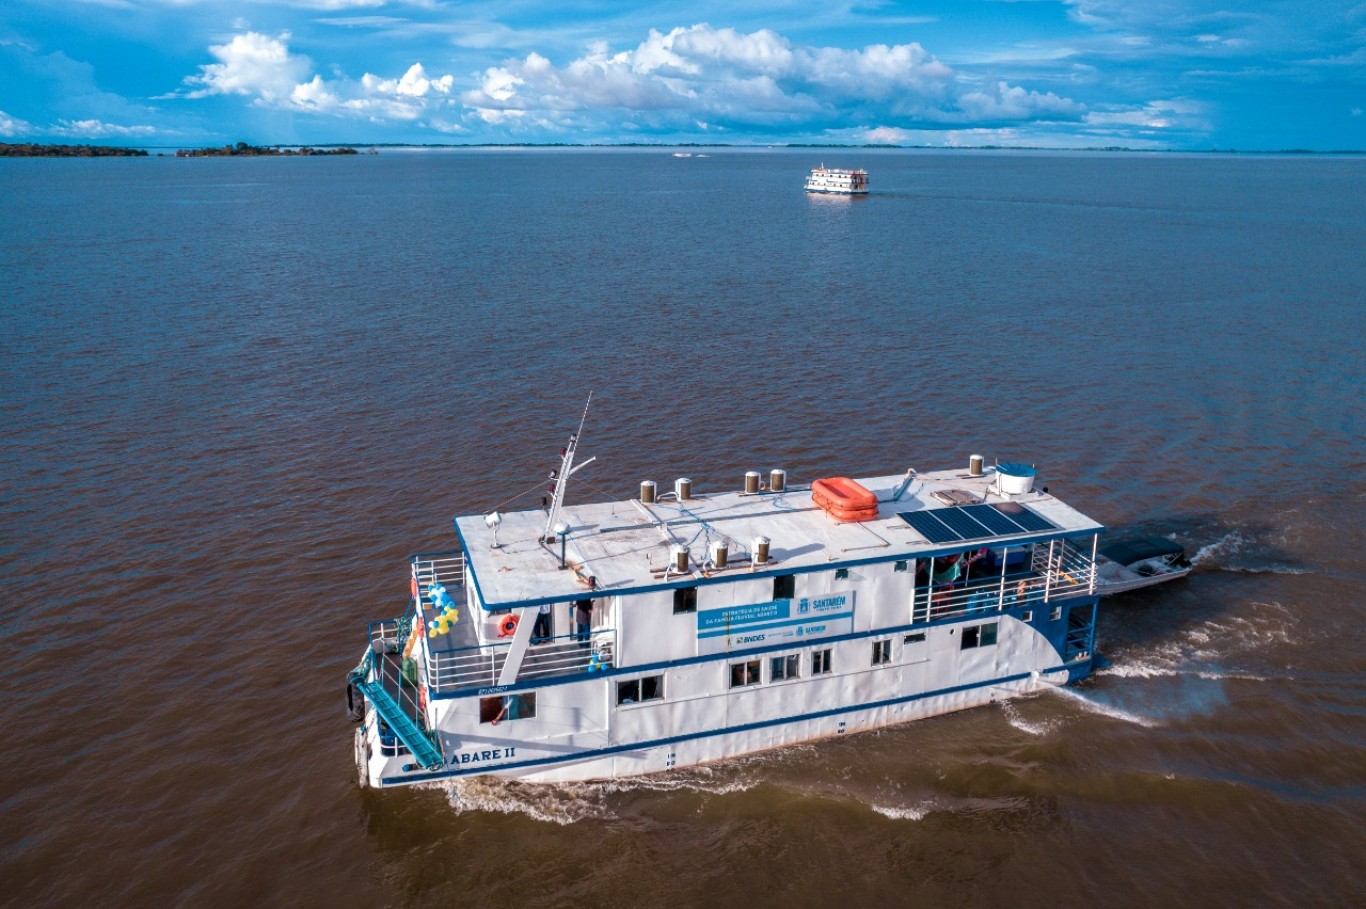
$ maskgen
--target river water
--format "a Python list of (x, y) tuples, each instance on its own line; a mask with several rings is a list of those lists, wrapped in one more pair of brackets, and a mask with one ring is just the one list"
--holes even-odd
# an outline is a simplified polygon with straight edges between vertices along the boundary
[[(0, 713), (0, 903), (19, 905), (635, 906), (1022, 905), (1343, 906), (1366, 888), (1366, 556), (1366, 318), (1366, 162), (1359, 158), (719, 149), (686, 159), (658, 150), (391, 151), (348, 158), (0, 161), (0, 634), (6, 645)], [(407, 598), (407, 554), (454, 547), (450, 520), (539, 486), (593, 391), (573, 500), (626, 498), (644, 478), (728, 489), (749, 469), (787, 468), (792, 482), (964, 465), (970, 453), (1036, 463), (1049, 490), (1116, 530), (1176, 535), (1198, 563), (1188, 580), (1102, 603), (1099, 671), (1071, 689), (894, 728), (645, 779), (552, 787), (490, 781), (382, 792), (357, 789), (342, 690), (371, 620), (396, 616)], [(808, 198), (799, 187), (818, 163), (869, 168), (874, 192), (863, 199)]]

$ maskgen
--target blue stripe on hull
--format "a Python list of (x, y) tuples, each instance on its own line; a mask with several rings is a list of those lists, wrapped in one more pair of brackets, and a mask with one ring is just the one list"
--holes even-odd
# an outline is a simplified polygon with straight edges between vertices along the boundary
[[(400, 785), (555, 764), (567, 764), (618, 753), (648, 749), (690, 740), (744, 732), (779, 725), (795, 723), (877, 708), (1024, 680), (1033, 676), (1031, 671), (982, 682), (955, 686), (938, 690), (876, 701), (856, 706), (839, 707), (801, 715), (761, 721), (729, 727), (577, 752), (568, 757), (551, 757), (476, 768), (406, 775), (400, 778), (380, 778), (379, 785)], [(1092, 661), (1088, 659), (1073, 666), (1063, 665), (1040, 671), (1040, 676), (1063, 671), (1069, 672), (1069, 682), (1088, 675)], [(519, 743), (513, 747), (532, 746), (536, 743)]]

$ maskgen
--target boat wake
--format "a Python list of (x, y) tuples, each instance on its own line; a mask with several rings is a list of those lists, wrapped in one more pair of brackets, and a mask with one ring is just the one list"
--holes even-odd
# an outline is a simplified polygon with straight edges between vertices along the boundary
[(876, 804), (870, 804), (869, 807), (876, 813), (895, 820), (903, 820), (918, 821), (923, 819), (933, 810), (933, 806), (928, 803), (916, 806), (892, 806)]
[(1191, 559), (1194, 568), (1257, 574), (1263, 573), (1293, 575), (1310, 574), (1312, 570), (1273, 561), (1257, 561), (1259, 543), (1236, 528), (1213, 542), (1200, 547)]
[(519, 813), (538, 821), (566, 825), (586, 820), (617, 820), (621, 817), (611, 806), (616, 798), (634, 793), (691, 791), (711, 795), (725, 795), (747, 791), (765, 782), (766, 774), (761, 764), (766, 761), (770, 770), (774, 761), (811, 746), (795, 745), (777, 752), (738, 757), (725, 761), (668, 772), (609, 780), (567, 783), (533, 783), (490, 776), (466, 778), (431, 785), (445, 792), (455, 813), (478, 812)]
[(1013, 727), (1028, 734), (1038, 736), (1046, 735), (1058, 728), (1062, 721), (1060, 717), (1051, 717), (1042, 721), (1032, 721), (1025, 718), (1020, 712), (1014, 700), (1003, 700), (998, 702), (1002, 712), (1008, 723)]
[(1059, 686), (1047, 690), (1067, 699), (1089, 712), (1147, 728), (1157, 727), (1163, 725), (1161, 721), (1120, 707), (1105, 703), (1067, 687)]

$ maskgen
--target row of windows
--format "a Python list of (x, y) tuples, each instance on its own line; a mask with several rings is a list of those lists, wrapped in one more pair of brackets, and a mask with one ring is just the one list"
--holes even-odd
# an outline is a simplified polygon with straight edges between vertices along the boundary
[[(757, 658), (730, 664), (730, 687), (735, 688), (762, 684), (762, 666), (765, 660)], [(769, 665), (769, 681), (777, 681), (801, 678), (802, 658), (800, 654), (789, 654), (781, 656), (766, 658)], [(809, 670), (811, 676), (817, 676), (829, 673), (831, 669), (831, 649), (824, 649), (810, 653)]]
[[(507, 696), (482, 698), (480, 702), (480, 722), (496, 725), (503, 721), (534, 717), (536, 713), (536, 694), (531, 692)], [(664, 675), (654, 675), (618, 682), (616, 704), (624, 705), (664, 699)], [(730, 663), (730, 688), (737, 688), (758, 685), (763, 682), (763, 657)], [(787, 654), (767, 658), (769, 682), (801, 678), (802, 654)], [(961, 650), (994, 645), (997, 641), (998, 623), (994, 622), (962, 628)], [(810, 653), (809, 672), (812, 677), (830, 673), (832, 669), (832, 649), (828, 648)], [(871, 664), (875, 666), (891, 663), (891, 638), (872, 641)], [(905, 646), (926, 641), (925, 632), (907, 634), (903, 639)]]

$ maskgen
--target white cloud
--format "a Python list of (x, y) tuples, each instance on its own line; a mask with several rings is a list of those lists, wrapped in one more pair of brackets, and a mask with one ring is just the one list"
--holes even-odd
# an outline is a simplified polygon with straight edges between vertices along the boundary
[(974, 120), (1076, 119), (1084, 114), (1085, 106), (1060, 97), (1051, 92), (1041, 94), (999, 81), (993, 90), (969, 92), (960, 97), (959, 104), (966, 115)]
[(82, 120), (60, 120), (57, 126), (49, 128), (47, 132), (65, 137), (82, 138), (107, 138), (111, 137), (128, 138), (154, 135), (160, 131), (151, 125), (136, 125), (128, 126), (106, 123), (97, 119), (84, 119)]
[(187, 77), (184, 84), (204, 86), (188, 93), (188, 97), (199, 98), (216, 94), (254, 95), (269, 103), (289, 98), (295, 86), (305, 77), (311, 66), (307, 58), (290, 55), (287, 43), (289, 33), (274, 38), (255, 32), (249, 31), (235, 36), (227, 44), (210, 46), (209, 53), (218, 59), (220, 63), (201, 65), (201, 75)]
[[(560, 121), (569, 112), (620, 110), (672, 121), (681, 129), (703, 121), (712, 126), (800, 126), (804, 124), (851, 126), (859, 120), (920, 119), (948, 122), (960, 116), (952, 103), (959, 91), (955, 72), (916, 43), (847, 49), (798, 45), (767, 28), (748, 34), (702, 24), (663, 33), (654, 30), (634, 49), (612, 54), (604, 44), (595, 45), (584, 55), (560, 67), (536, 53), (484, 70), (477, 88), (462, 93), (461, 100), (488, 122), (488, 111), (524, 111)], [(1065, 102), (1050, 95), (1046, 103), (1058, 109)]]
[(21, 119), (10, 116), (3, 111), (0, 111), (0, 136), (11, 137), (23, 135), (30, 132), (32, 128), (27, 122)]
[(364, 118), (376, 121), (412, 121), (420, 118), (433, 107), (447, 105), (455, 82), (451, 74), (429, 77), (421, 63), (415, 63), (399, 78), (385, 78), (366, 72), (357, 82), (340, 75), (330, 81), (313, 72), (309, 58), (293, 54), (288, 45), (289, 33), (273, 38), (253, 31), (235, 35), (227, 44), (211, 46), (208, 51), (221, 62), (200, 66), (201, 74), (185, 78), (185, 84), (203, 86), (184, 95), (194, 99), (219, 94), (249, 95), (256, 105), (327, 115)]
[(981, 119), (994, 122), (1078, 120), (1086, 108), (1071, 99), (998, 81), (983, 89), (914, 43), (869, 45), (853, 49), (801, 45), (768, 28), (748, 33), (700, 24), (663, 32), (652, 30), (635, 47), (615, 52), (604, 42), (593, 42), (581, 55), (561, 65), (534, 51), (483, 70), (461, 91), (454, 76), (431, 74), (417, 61), (399, 76), (365, 73), (357, 80), (330, 66), (331, 79), (316, 72), (309, 58), (291, 51), (288, 33), (274, 37), (248, 30), (208, 49), (215, 61), (184, 81), (191, 90), (181, 96), (243, 95), (259, 106), (376, 121), (421, 122), (443, 132), (483, 126), (521, 135), (573, 133), (586, 138), (612, 134), (723, 133), (828, 135), (838, 131), (867, 131), (869, 122), (885, 130), (944, 127)]

